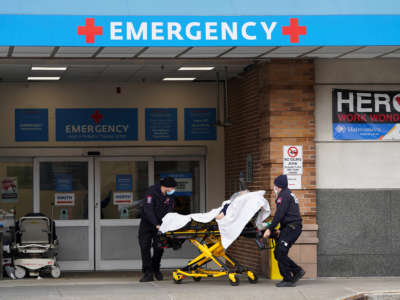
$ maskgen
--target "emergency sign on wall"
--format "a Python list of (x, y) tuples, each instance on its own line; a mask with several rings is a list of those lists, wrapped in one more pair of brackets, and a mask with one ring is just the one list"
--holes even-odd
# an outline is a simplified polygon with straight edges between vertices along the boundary
[(56, 141), (136, 141), (138, 138), (138, 112), (136, 108), (102, 108), (64, 109), (56, 109)]

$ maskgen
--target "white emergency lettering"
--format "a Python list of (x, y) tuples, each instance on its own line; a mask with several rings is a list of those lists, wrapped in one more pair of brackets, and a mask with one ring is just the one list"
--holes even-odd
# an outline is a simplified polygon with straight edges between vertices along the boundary
[(130, 22), (114, 21), (110, 23), (110, 39), (119, 41), (124, 40), (145, 41), (149, 39), (154, 41), (171, 40), (177, 40), (181, 41), (188, 40), (195, 41), (203, 39), (213, 41), (224, 40), (229, 40), (236, 41), (241, 39), (250, 40), (271, 40), (273, 32), (277, 26), (277, 22), (273, 22), (269, 23), (265, 21), (257, 22), (251, 21), (243, 23), (224, 21), (221, 22), (213, 21), (203, 23), (199, 22), (180, 23), (175, 21), (167, 22)]

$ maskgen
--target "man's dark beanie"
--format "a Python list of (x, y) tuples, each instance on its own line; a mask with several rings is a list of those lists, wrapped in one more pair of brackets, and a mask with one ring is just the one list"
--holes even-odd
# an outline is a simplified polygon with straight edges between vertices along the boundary
[(274, 181), (274, 184), (278, 187), (284, 189), (288, 187), (288, 183), (287, 176), (285, 175), (281, 175), (277, 177), (276, 177)]
[(161, 186), (168, 187), (166, 188), (176, 187), (177, 185), (177, 184), (174, 178), (170, 177), (167, 177), (163, 179), (160, 182)]

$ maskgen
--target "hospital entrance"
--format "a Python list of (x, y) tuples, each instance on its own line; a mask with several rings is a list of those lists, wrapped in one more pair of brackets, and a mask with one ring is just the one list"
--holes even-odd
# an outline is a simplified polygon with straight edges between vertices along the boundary
[[(141, 207), (147, 188), (158, 181), (164, 176), (175, 176), (179, 184), (176, 197), (176, 211), (182, 213), (199, 212), (204, 204), (204, 158), (198, 149), (192, 150), (193, 156), (170, 157), (150, 156), (152, 152), (147, 149), (148, 156), (121, 156), (121, 153), (135, 153), (134, 149), (119, 149), (118, 156), (98, 157), (43, 157), (31, 159), (2, 159), (0, 166), (0, 173), (2, 177), (18, 178), (18, 203), (2, 204), (1, 209), (15, 209), (17, 218), (36, 210), (56, 221), (56, 231), (60, 245), (57, 260), (63, 270), (129, 270), (141, 268), (140, 249), (138, 243), (138, 226), (140, 221)], [(185, 246), (182, 252), (167, 251), (163, 263), (164, 268), (182, 264), (192, 254), (190, 248)], [(109, 156), (113, 154), (115, 150), (108, 151)], [(99, 150), (93, 154), (100, 154)]]
[[(146, 190), (162, 178), (172, 175), (178, 184), (175, 200), (175, 211), (182, 214), (203, 212), (219, 206), (226, 199), (224, 129), (229, 125), (228, 80), (238, 76), (253, 63), (246, 52), (234, 51), (236, 56), (220, 58), (230, 47), (194, 48), (174, 47), (13, 47), (11, 55), (3, 59), (0, 67), (1, 93), (5, 109), (0, 114), (0, 123), (11, 130), (0, 133), (0, 179), (16, 186), (16, 194), (8, 199), (5, 191), (0, 203), (0, 208), (6, 212), (15, 211), (17, 219), (29, 213), (42, 213), (54, 220), (59, 243), (58, 261), (62, 271), (127, 270), (140, 270), (142, 266), (138, 236), (141, 209)], [(162, 268), (182, 266), (198, 252), (188, 242), (178, 251), (166, 249), (162, 261)], [(227, 192), (232, 194), (241, 188), (239, 178), (231, 178)], [(270, 50), (261, 48), (254, 55)]]

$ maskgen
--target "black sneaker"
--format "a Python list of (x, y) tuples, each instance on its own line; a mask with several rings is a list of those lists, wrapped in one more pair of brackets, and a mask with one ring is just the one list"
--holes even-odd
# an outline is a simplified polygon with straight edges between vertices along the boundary
[(154, 281), (153, 276), (153, 274), (149, 273), (145, 273), (141, 279), (140, 278), (140, 282), (149, 282)]
[(296, 273), (293, 277), (293, 282), (295, 283), (299, 280), (305, 275), (305, 272), (302, 268), (300, 271)]
[(156, 273), (154, 274), (156, 279), (159, 281), (162, 281), (163, 279), (163, 275), (160, 271), (156, 271), (158, 272), (154, 272)]
[(276, 284), (276, 287), (294, 287), (296, 286), (295, 282), (290, 281), (286, 281), (284, 280)]

